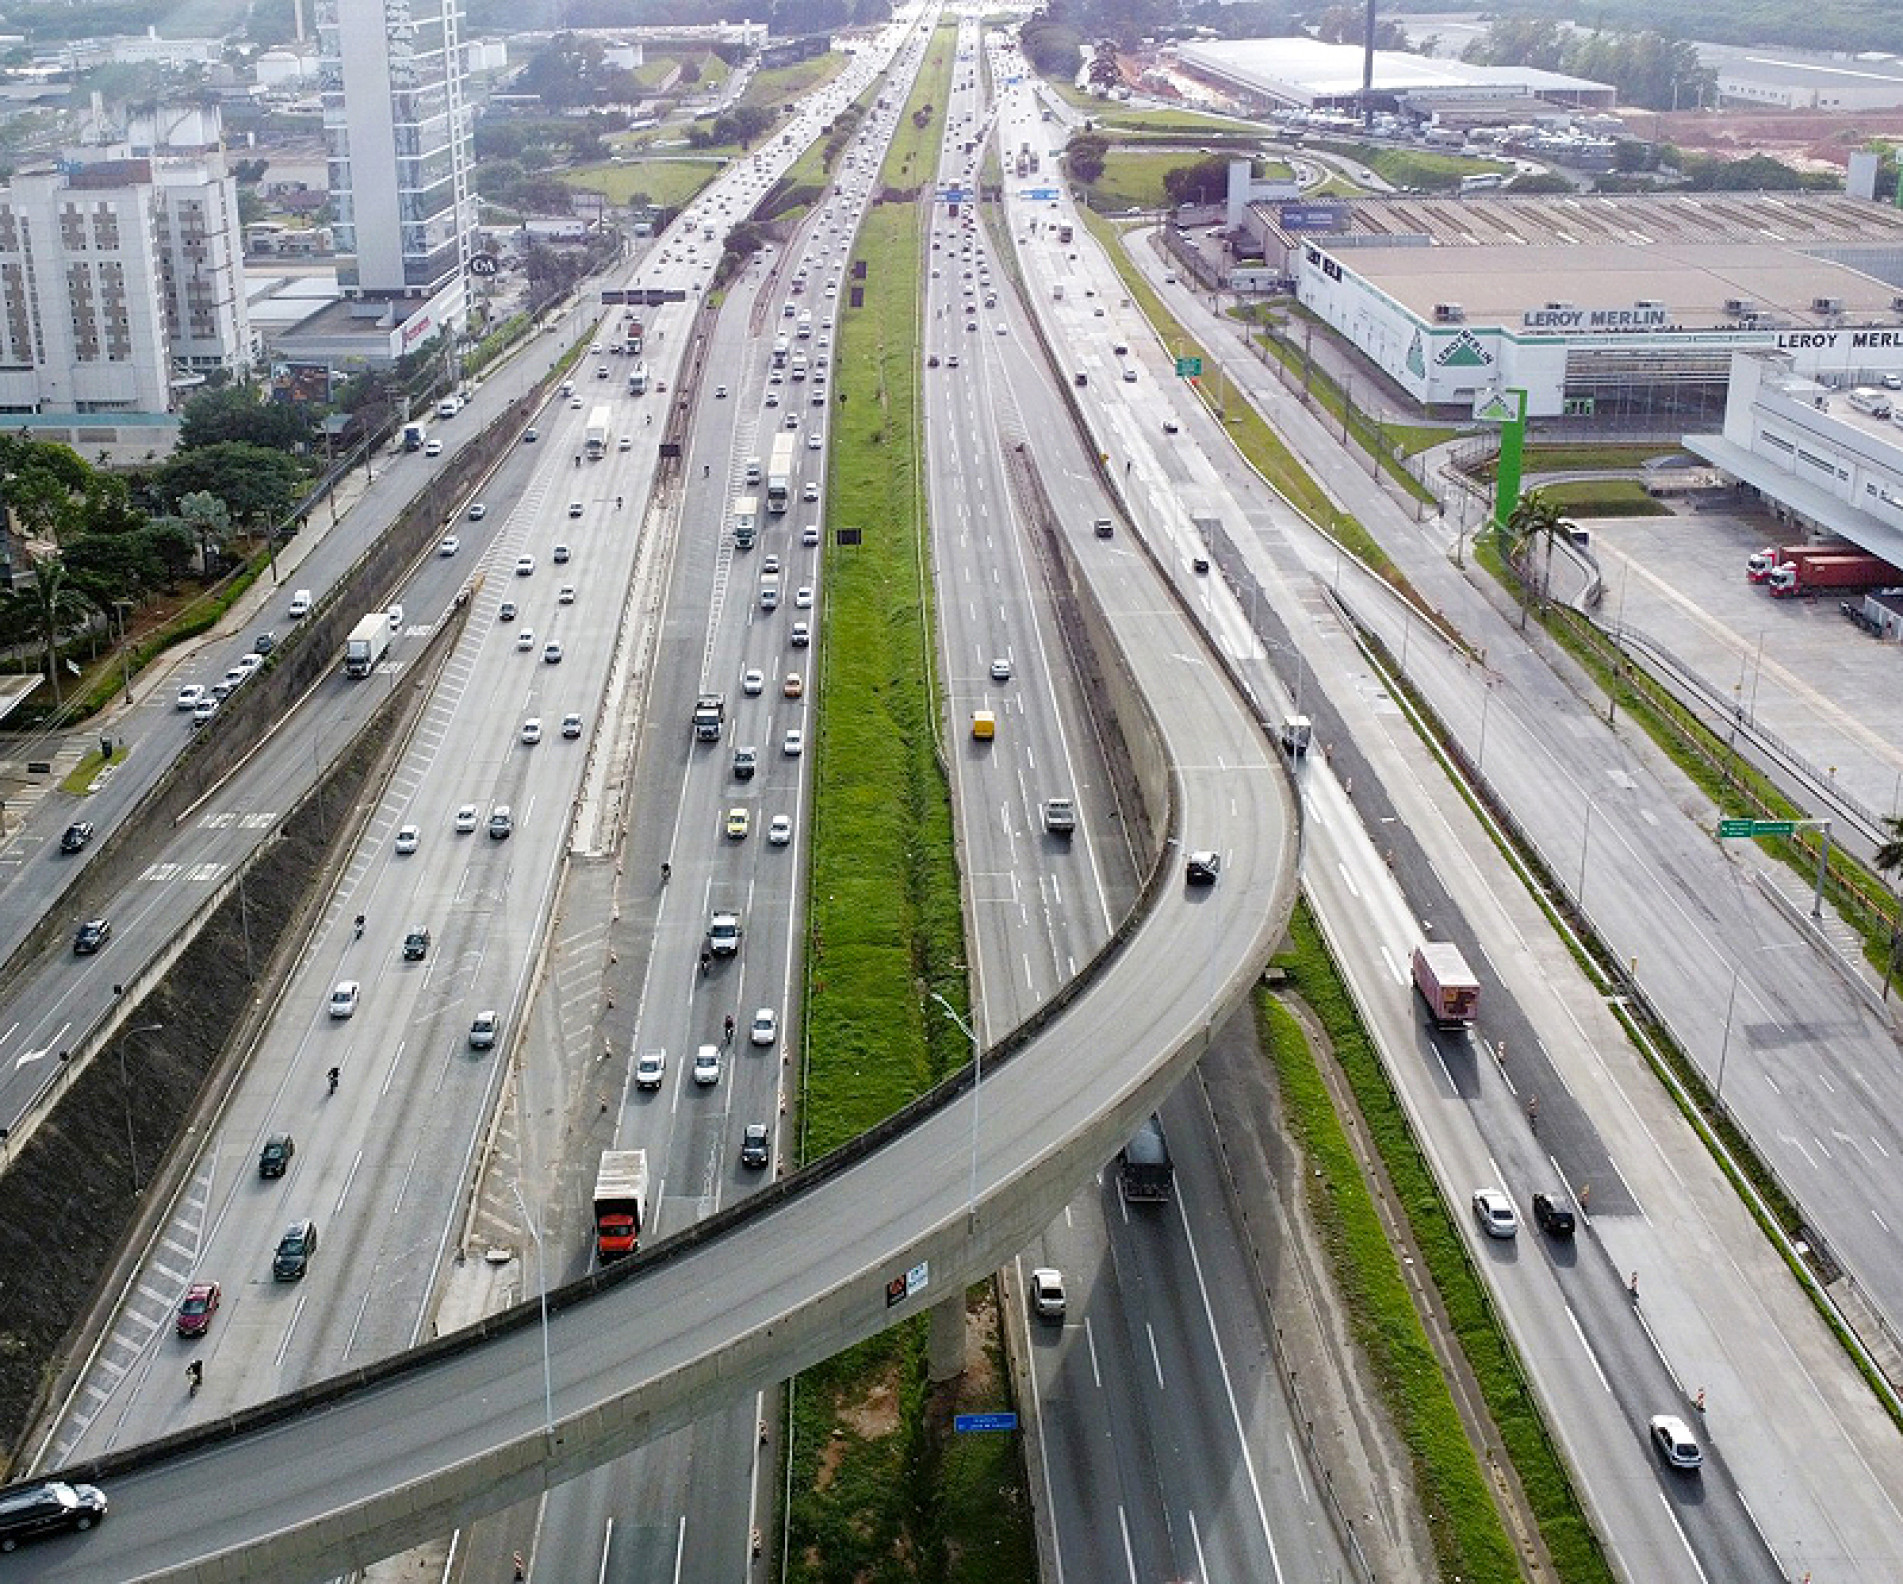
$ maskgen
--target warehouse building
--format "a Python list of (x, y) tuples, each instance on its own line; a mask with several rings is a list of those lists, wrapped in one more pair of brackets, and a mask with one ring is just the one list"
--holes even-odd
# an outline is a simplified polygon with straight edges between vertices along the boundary
[[(1260, 112), (1359, 108), (1366, 56), (1360, 45), (1324, 43), (1306, 36), (1181, 44), (1177, 56), (1183, 69)], [(1611, 108), (1616, 91), (1609, 85), (1528, 67), (1490, 67), (1396, 51), (1375, 51), (1372, 84), (1375, 108), (1394, 110), (1407, 107), (1428, 114), (1436, 98), (1465, 104), (1479, 98), (1544, 103), (1579, 109)]]
[(1874, 384), (1903, 369), (1903, 212), (1837, 195), (1701, 195), (1513, 198), (1496, 192), (1455, 199), (1400, 198), (1332, 204), (1258, 205), (1250, 213), (1271, 264), (1280, 256), (1302, 304), (1365, 355), (1424, 409), (1469, 409), (1477, 398), (1504, 388), (1528, 391), (1528, 416), (1592, 418), (1641, 426), (1712, 426), (1723, 412), (1734, 352), (1782, 351), (1797, 373), (1828, 387)]

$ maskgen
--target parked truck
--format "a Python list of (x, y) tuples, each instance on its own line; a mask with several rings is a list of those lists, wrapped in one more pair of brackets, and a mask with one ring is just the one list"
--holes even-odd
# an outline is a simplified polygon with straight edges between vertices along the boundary
[(590, 460), (597, 460), (604, 456), (607, 450), (611, 420), (610, 408), (605, 404), (597, 404), (590, 412), (585, 432), (585, 453)]
[(1119, 1154), (1119, 1178), (1125, 1201), (1160, 1202), (1169, 1200), (1173, 1194), (1173, 1167), (1159, 1116), (1153, 1113), (1139, 1128)]
[(1747, 557), (1746, 569), (1747, 581), (1754, 583), (1767, 582), (1776, 567), (1805, 552), (1810, 546), (1800, 544), (1780, 547), (1767, 546)]
[(387, 612), (376, 611), (362, 617), (347, 636), (345, 648), (345, 670), (348, 677), (359, 678), (368, 676), (387, 652), (391, 628)]
[(717, 693), (703, 693), (698, 696), (692, 719), (696, 740), (711, 742), (720, 740), (724, 718), (724, 695)]
[(1473, 1023), (1481, 987), (1457, 945), (1446, 942), (1429, 942), (1418, 945), (1413, 954), (1412, 969), (1415, 986), (1427, 1005), (1431, 1019), (1438, 1028), (1464, 1027)]
[(1824, 592), (1840, 592), (1903, 582), (1903, 573), (1879, 557), (1859, 552), (1837, 552), (1823, 553), (1806, 551), (1780, 566), (1771, 574), (1768, 584), (1772, 596), (1778, 598), (1808, 596)]
[(404, 425), (402, 432), (403, 449), (408, 452), (422, 451), (427, 439), (427, 430), (425, 425), (419, 422), (412, 422)]
[(645, 1150), (604, 1150), (600, 1161), (594, 1195), (594, 1205), (597, 1258), (604, 1264), (634, 1252), (645, 1226), (649, 1188), (649, 1169)]

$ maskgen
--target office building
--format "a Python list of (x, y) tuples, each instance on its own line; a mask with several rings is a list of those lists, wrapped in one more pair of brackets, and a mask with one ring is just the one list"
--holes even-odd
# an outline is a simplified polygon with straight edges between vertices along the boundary
[(471, 115), (463, 97), (462, 0), (319, 0), (316, 12), (320, 83), (340, 284), (348, 296), (385, 307), (383, 317), (402, 320), (427, 303), (437, 323), (452, 322), (460, 307), (475, 211), (471, 174)]

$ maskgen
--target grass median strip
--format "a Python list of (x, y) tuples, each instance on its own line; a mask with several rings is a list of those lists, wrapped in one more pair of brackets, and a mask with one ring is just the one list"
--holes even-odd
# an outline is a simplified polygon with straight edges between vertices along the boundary
[[(1272, 995), (1258, 996), (1258, 1027), (1280, 1082), (1291, 1124), (1304, 1146), (1321, 1230), (1374, 1381), (1409, 1451), (1421, 1501), (1445, 1578), (1509, 1581), (1522, 1576), (1515, 1552), (1375, 1208), (1361, 1169), (1299, 1024)], [(1357, 1120), (1372, 1143), (1513, 1471), (1559, 1579), (1575, 1584), (1610, 1584), (1613, 1576), (1478, 1275), (1357, 1012), (1305, 905), (1298, 909), (1279, 966), (1320, 1023), (1355, 1102)]]
[[(917, 284), (923, 276), (919, 215), (913, 204), (877, 205), (862, 224), (853, 258), (865, 268), (862, 300), (841, 299), (833, 383), (818, 697), (823, 701), (814, 742), (814, 835), (808, 923), (803, 1157), (809, 1160), (861, 1133), (969, 1059), (963, 1034), (927, 1000), (928, 989), (965, 1011), (962, 903), (930, 662), (933, 618), (921, 466)], [(953, 1412), (1012, 1407), (999, 1350), (992, 1283), (983, 1283), (968, 1299), (971, 1322), (985, 1342), (962, 1379), (939, 1391), (926, 1385), (926, 1322), (922, 1315), (800, 1375), (793, 1385), (788, 1545), (784, 1576), (794, 1580), (900, 1577), (971, 1584), (1034, 1580), (1035, 1555), (1015, 1437), (952, 1435)], [(935, 37), (906, 116), (929, 102), (935, 129), (949, 94), (953, 50), (945, 32)]]

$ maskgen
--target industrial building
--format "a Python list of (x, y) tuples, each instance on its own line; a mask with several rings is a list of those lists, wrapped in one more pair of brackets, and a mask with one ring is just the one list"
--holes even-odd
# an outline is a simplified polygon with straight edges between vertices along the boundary
[[(1360, 45), (1327, 43), (1304, 37), (1184, 43), (1177, 50), (1180, 67), (1261, 114), (1282, 110), (1352, 109), (1360, 107), (1366, 55)], [(1396, 51), (1375, 51), (1371, 89), (1375, 107), (1431, 116), (1437, 101), (1469, 102), (1480, 99), (1545, 103), (1577, 109), (1610, 109), (1616, 93), (1610, 85), (1528, 67), (1490, 67)]]
[(1365, 355), (1424, 409), (1465, 409), (1494, 390), (1524, 389), (1532, 417), (1573, 416), (1649, 426), (1714, 424), (1723, 411), (1734, 352), (1783, 351), (1797, 373), (1831, 387), (1874, 383), (1903, 368), (1903, 212), (1839, 195), (1510, 196), (1490, 191), (1455, 200), (1413, 197), (1251, 206), (1246, 224), (1262, 238), (1270, 267), (1280, 261), (1303, 305)]
[(1807, 534), (1836, 536), (1903, 568), (1903, 429), (1893, 420), (1890, 399), (1903, 403), (1903, 390), (1889, 391), (1880, 386), (1850, 391), (1828, 389), (1797, 371), (1790, 352), (1760, 351), (1735, 355), (1722, 433), (1686, 433), (1685, 447), (1761, 497), (1782, 523)]

